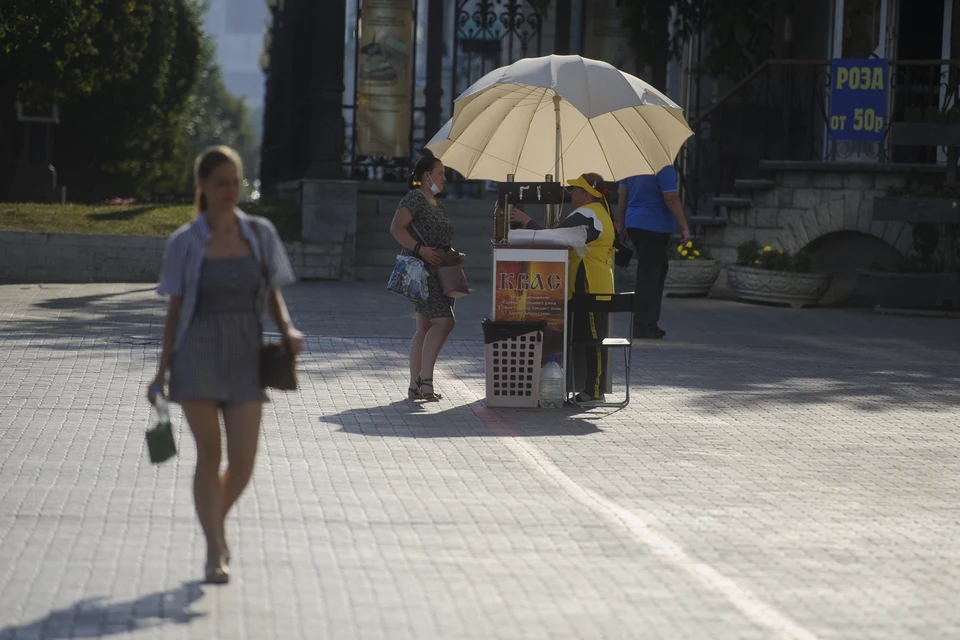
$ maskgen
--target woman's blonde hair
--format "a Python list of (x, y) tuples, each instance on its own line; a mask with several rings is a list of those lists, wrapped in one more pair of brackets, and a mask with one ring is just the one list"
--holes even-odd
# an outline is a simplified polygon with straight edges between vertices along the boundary
[(206, 149), (196, 158), (194, 166), (194, 174), (196, 186), (196, 195), (195, 199), (196, 213), (198, 215), (206, 210), (207, 206), (206, 198), (200, 186), (200, 181), (207, 179), (218, 167), (231, 162), (237, 169), (240, 180), (242, 181), (243, 169), (242, 161), (236, 151), (226, 145), (218, 145)]

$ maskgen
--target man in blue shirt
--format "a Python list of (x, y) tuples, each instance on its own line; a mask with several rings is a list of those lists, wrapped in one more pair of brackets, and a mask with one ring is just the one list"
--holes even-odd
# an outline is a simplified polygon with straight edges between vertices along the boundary
[(620, 181), (618, 228), (621, 234), (629, 237), (637, 253), (637, 271), (635, 292), (634, 337), (657, 339), (665, 337), (665, 332), (658, 327), (665, 280), (668, 268), (667, 247), (672, 235), (678, 226), (681, 233), (681, 243), (690, 239), (689, 229), (678, 193), (678, 178), (675, 168), (670, 164), (655, 175), (642, 175), (630, 177)]

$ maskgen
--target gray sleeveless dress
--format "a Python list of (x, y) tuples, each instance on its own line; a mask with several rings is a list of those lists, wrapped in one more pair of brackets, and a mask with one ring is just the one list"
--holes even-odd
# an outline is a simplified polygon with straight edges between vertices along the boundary
[(183, 343), (174, 356), (171, 364), (169, 392), (171, 401), (200, 400), (217, 401), (221, 406), (266, 400), (260, 384), (259, 363), (262, 338), (257, 296), (262, 270), (254, 257), (239, 258), (205, 259), (202, 266), (196, 309), (185, 334)]

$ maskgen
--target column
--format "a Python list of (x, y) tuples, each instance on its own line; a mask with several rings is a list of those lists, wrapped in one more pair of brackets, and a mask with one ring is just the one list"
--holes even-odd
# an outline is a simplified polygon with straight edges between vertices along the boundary
[(442, 79), (442, 65), (444, 30), (444, 0), (429, 0), (428, 11), (426, 62), (425, 111), (425, 139), (429, 140), (442, 126), (442, 113), (441, 102), (443, 94)]
[(310, 165), (304, 177), (334, 179), (343, 178), (342, 155), (344, 140), (344, 122), (342, 113), (344, 85), (344, 62), (346, 5), (343, 0), (328, 2), (311, 2), (310, 16), (315, 35), (311, 44), (312, 64), (305, 66), (312, 71), (310, 78), (303, 78), (305, 93), (311, 96), (310, 135)]

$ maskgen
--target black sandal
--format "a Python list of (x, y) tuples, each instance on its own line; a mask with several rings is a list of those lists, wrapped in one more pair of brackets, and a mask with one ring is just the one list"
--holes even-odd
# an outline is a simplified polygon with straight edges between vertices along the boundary
[(408, 389), (408, 399), (415, 400), (419, 400), (424, 398), (422, 391), (417, 383), (416, 386), (410, 386)]
[[(433, 389), (433, 378), (424, 379), (418, 375), (416, 382), (421, 394), (421, 398), (429, 402), (437, 402), (443, 398), (442, 394), (435, 393)], [(424, 386), (430, 387), (431, 391), (427, 392), (423, 391)]]

